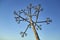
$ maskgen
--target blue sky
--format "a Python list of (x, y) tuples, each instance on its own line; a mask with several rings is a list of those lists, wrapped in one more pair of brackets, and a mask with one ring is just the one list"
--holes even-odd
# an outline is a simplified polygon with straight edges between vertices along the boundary
[(20, 9), (24, 9), (25, 8), (31, 3), (34, 5), (41, 4), (41, 5), (43, 9), (42, 13), (41, 11), (40, 14), (39, 18), (40, 20), (44, 20), (47, 18), (45, 17), (50, 17), (53, 21), (51, 24), (47, 25), (45, 24), (47, 23), (43, 23), (42, 26), (42, 30), (39, 30), (37, 31), (39, 36), (41, 40), (60, 40), (59, 36), (60, 38), (60, 0), (0, 0), (0, 40), (35, 40), (35, 39), (32, 29), (28, 29), (27, 34), (28, 34), (27, 37), (22, 38), (20, 34), (19, 35), (20, 32), (25, 30), (26, 26), (27, 26), (25, 22), (20, 24), (17, 24), (17, 23), (14, 18), (14, 12), (13, 14), (14, 10), (19, 11)]

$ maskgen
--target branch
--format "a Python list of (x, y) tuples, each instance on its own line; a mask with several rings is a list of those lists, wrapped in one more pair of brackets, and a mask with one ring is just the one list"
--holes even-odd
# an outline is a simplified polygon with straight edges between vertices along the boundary
[(29, 24), (30, 22), (28, 20), (22, 17), (16, 13), (13, 13), (22, 19), (28, 22)]
[(24, 32), (19, 33), (23, 35), (21, 36), (24, 37), (24, 35), (27, 36), (27, 33), (26, 32), (30, 25), (31, 24), (29, 24)]
[(45, 21), (48, 25), (51, 21), (52, 23), (52, 20), (48, 20), (44, 21), (36, 22), (37, 23), (45, 23)]

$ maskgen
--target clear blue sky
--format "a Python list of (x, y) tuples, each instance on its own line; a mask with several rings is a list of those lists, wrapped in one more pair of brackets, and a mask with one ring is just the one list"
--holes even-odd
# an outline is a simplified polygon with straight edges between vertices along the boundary
[(34, 5), (41, 4), (42, 8), (44, 9), (40, 14), (39, 18), (41, 19), (39, 20), (43, 20), (47, 17), (49, 17), (54, 21), (50, 24), (48, 25), (44, 24), (46, 23), (42, 24), (42, 30), (41, 31), (39, 30), (37, 31), (41, 40), (60, 40), (60, 0), (0, 0), (0, 40), (35, 40), (34, 35), (32, 29), (28, 29), (27, 34), (28, 34), (27, 37), (22, 38), (19, 33), (22, 31), (24, 31), (27, 25), (26, 24), (26, 23), (17, 24), (14, 18), (14, 13), (13, 15), (14, 10), (19, 11), (21, 9), (27, 8), (25, 7), (31, 3)]

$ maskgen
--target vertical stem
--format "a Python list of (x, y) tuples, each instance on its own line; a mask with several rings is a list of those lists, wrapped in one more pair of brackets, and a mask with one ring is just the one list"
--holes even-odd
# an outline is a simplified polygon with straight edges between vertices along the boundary
[(31, 26), (35, 36), (36, 40), (40, 40), (38, 34), (32, 21), (31, 16), (30, 18)]

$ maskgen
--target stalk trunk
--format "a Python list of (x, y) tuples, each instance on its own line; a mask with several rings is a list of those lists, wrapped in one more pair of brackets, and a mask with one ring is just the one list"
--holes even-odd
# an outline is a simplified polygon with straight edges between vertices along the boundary
[(31, 18), (30, 17), (31, 26), (35, 36), (36, 40), (40, 40), (37, 32), (33, 23)]

